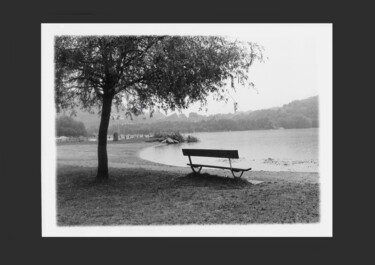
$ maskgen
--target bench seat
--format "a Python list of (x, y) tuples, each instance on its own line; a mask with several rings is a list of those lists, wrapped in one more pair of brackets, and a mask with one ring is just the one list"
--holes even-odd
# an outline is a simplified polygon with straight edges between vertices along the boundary
[(210, 165), (198, 164), (192, 164), (188, 163), (187, 165), (189, 166), (196, 167), (206, 167), (211, 168), (226, 169), (231, 170), (235, 172), (239, 172), (248, 171), (252, 169), (250, 168), (246, 169), (236, 168), (227, 167), (217, 166)]
[[(231, 171), (232, 175), (236, 178), (236, 177), (241, 177), (245, 171), (248, 171), (252, 169), (250, 168), (243, 168), (245, 169), (239, 168), (233, 168), (232, 166), (231, 159), (239, 159), (238, 150), (233, 150), (211, 149), (182, 149), (183, 154), (184, 156), (188, 156), (189, 160), (188, 166), (190, 166), (193, 172), (199, 174), (202, 168), (205, 167), (209, 168), (226, 169)], [(209, 157), (218, 158), (227, 158), (229, 161), (229, 167), (217, 166), (212, 165), (196, 164), (192, 163), (191, 156)], [(238, 176), (234, 173), (239, 173), (240, 175)]]

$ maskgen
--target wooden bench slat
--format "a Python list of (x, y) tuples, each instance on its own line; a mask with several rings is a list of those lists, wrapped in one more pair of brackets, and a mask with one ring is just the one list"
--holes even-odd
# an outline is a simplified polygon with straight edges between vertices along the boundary
[(228, 169), (236, 172), (247, 171), (251, 170), (251, 168), (245, 169), (238, 168), (234, 168), (218, 166), (209, 165), (199, 164), (192, 164), (188, 163), (187, 165), (189, 166), (198, 167), (206, 167), (213, 168), (224, 169)]
[(210, 149), (182, 149), (183, 155), (186, 156), (193, 156), (210, 157), (229, 158), (237, 159), (239, 158), (238, 151), (236, 150), (230, 150)]

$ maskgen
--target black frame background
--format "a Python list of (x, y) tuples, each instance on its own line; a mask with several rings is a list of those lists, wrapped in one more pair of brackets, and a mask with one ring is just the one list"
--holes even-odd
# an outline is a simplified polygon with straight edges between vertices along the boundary
[[(78, 261), (87, 263), (144, 262), (185, 262), (234, 263), (267, 262), (309, 263), (326, 262), (328, 257), (335, 261), (339, 256), (350, 262), (360, 262), (370, 251), (370, 244), (363, 244), (368, 231), (366, 226), (372, 219), (366, 217), (371, 210), (363, 204), (359, 204), (358, 200), (371, 200), (371, 193), (362, 189), (353, 189), (353, 177), (370, 175), (360, 167), (344, 162), (347, 153), (355, 155), (352, 150), (358, 144), (346, 140), (350, 129), (344, 134), (335, 134), (334, 147), (341, 150), (334, 152), (334, 238), (41, 238), (41, 43), (41, 23), (333, 23), (334, 49), (334, 133), (339, 123), (344, 124), (349, 116), (346, 100), (352, 100), (355, 107), (361, 108), (363, 94), (360, 102), (352, 96), (361, 93), (359, 87), (369, 87), (364, 78), (354, 79), (350, 77), (357, 74), (371, 76), (371, 67), (360, 70), (355, 67), (364, 56), (352, 55), (359, 48), (371, 48), (369, 40), (370, 32), (363, 34), (363, 28), (371, 22), (370, 8), (357, 3), (329, 3), (325, 1), (260, 1), (256, 2), (224, 1), (184, 1), (145, 1), (139, 2), (89, 1), (81, 2), (68, 0), (57, 2), (47, 1), (4, 4), (2, 23), (4, 29), (2, 35), (3, 55), (6, 59), (4, 76), (3, 113), (4, 123), (9, 124), (11, 130), (7, 130), (6, 153), (6, 166), (2, 177), (5, 182), (2, 186), (6, 191), (4, 198), (7, 213), (2, 216), (5, 221), (5, 253), (13, 264), (35, 260), (57, 264)], [(27, 127), (27, 138), (23, 129)], [(360, 23), (360, 27), (355, 26), (354, 22)], [(340, 107), (340, 115), (336, 110)], [(22, 117), (22, 122), (16, 117)]]

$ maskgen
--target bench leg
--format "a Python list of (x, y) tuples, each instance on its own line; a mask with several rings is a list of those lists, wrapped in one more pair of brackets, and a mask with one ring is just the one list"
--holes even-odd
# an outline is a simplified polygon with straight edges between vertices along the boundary
[(240, 177), (238, 177), (235, 175), (233, 169), (232, 171), (232, 167), (231, 158), (229, 158), (229, 161), (231, 172), (234, 178), (240, 178), (242, 177), (244, 171), (241, 171), (241, 174), (238, 176)]
[(197, 171), (194, 169), (196, 168), (191, 166), (192, 171), (195, 173), (200, 173), (200, 172), (202, 168), (203, 167), (199, 167), (199, 170)]
[(233, 170), (231, 170), (232, 174), (234, 177), (235, 178), (241, 178), (244, 172), (245, 171), (241, 171), (241, 174), (238, 176), (236, 176)]

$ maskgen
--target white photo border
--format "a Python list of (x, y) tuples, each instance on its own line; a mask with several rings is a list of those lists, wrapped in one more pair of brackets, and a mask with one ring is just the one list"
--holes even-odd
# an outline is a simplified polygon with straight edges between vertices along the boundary
[[(326, 24), (41, 24), (41, 57), (42, 67), (41, 71), (42, 85), (41, 97), (42, 105), (41, 141), (42, 191), (42, 237), (333, 237), (333, 208), (332, 127), (332, 102), (333, 98), (332, 67), (332, 24)], [(55, 130), (54, 79), (54, 38), (58, 35), (212, 35), (235, 35), (240, 32), (247, 32), (256, 36), (267, 34), (274, 36), (282, 36), (286, 34), (310, 36), (315, 39), (317, 48), (316, 57), (317, 61), (320, 123), (319, 136), (320, 200), (320, 222), (311, 224), (259, 224), (237, 225), (194, 225), (182, 226), (178, 225), (168, 226), (107, 226), (69, 227), (57, 226), (56, 197), (56, 153)]]

